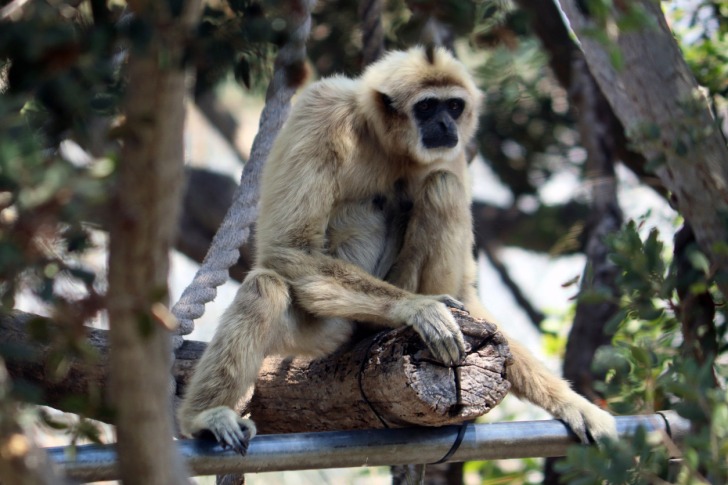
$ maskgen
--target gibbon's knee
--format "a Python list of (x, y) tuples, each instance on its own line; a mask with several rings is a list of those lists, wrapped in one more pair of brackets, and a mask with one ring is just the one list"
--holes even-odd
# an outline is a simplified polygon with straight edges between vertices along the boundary
[(258, 303), (262, 301), (269, 305), (274, 305), (268, 309), (273, 313), (279, 313), (285, 310), (290, 304), (290, 297), (288, 283), (274, 270), (257, 268), (250, 271), (241, 285), (235, 298), (234, 303), (243, 301), (246, 303)]
[(246, 354), (241, 357), (248, 361), (246, 365), (257, 367), (265, 356), (290, 346), (295, 336), (294, 322), (291, 315), (291, 293), (289, 283), (274, 270), (258, 268), (250, 271), (242, 283), (232, 303), (224, 313), (218, 330), (213, 339), (212, 346), (219, 334), (222, 346), (230, 346), (235, 341), (239, 341), (240, 352)]
[(463, 185), (455, 174), (449, 171), (443, 170), (439, 170), (431, 173), (425, 178), (420, 194), (419, 201), (423, 209), (428, 213), (436, 212), (437, 214), (450, 216), (456, 213), (462, 206), (468, 202), (467, 197), (462, 196), (466, 191)]

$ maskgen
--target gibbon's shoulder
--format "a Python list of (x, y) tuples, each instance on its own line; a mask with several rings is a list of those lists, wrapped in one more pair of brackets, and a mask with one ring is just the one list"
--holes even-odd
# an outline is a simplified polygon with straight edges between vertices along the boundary
[(357, 93), (360, 88), (361, 84), (359, 80), (341, 76), (333, 76), (316, 81), (305, 88), (298, 97), (295, 107), (296, 110), (310, 110), (328, 112), (339, 109), (350, 109), (356, 105)]

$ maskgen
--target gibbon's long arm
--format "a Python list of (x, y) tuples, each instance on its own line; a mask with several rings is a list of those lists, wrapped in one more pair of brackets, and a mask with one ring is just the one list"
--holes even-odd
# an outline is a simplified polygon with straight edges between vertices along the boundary
[[(444, 288), (461, 288), (465, 277), (463, 261), (471, 252), (473, 245), (472, 220), (469, 198), (462, 196), (468, 192), (463, 183), (454, 172), (446, 170), (437, 170), (432, 172), (424, 179), (420, 190), (415, 196), (411, 214), (400, 253), (386, 279), (397, 287), (421, 294), (440, 294)], [(462, 298), (462, 295), (455, 293), (455, 298)]]

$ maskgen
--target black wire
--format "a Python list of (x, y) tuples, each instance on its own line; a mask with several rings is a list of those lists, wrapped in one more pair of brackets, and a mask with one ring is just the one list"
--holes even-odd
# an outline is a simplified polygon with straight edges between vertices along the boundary
[(460, 425), (456, 438), (448, 452), (439, 460), (429, 464), (439, 464), (444, 463), (451, 458), (454, 454), (459, 448), (463, 440), (470, 422), (465, 422)]

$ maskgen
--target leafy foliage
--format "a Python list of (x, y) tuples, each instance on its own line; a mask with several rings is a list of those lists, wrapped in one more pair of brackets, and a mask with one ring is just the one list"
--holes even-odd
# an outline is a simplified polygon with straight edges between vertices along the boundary
[[(667, 483), (692, 483), (702, 477), (709, 477), (712, 483), (725, 483), (728, 479), (728, 464), (725, 459), (728, 442), (728, 397), (723, 387), (728, 377), (728, 367), (725, 361), (726, 314), (720, 296), (708, 276), (702, 254), (693, 252), (688, 257), (699, 278), (690, 285), (692, 293), (700, 293), (709, 287), (718, 303), (719, 311), (714, 320), (718, 341), (723, 343), (718, 355), (712, 355), (702, 364), (684, 343), (683, 324), (680, 320), (687, 297), (680, 299), (677, 294), (678, 277), (677, 264), (671, 262), (657, 231), (653, 230), (644, 238), (640, 236), (637, 225), (633, 222), (611, 239), (612, 260), (620, 269), (619, 285), (624, 291), (620, 313), (612, 323), (617, 327), (612, 347), (602, 349), (593, 364), (608, 375), (600, 390), (606, 395), (611, 408), (620, 414), (650, 413), (662, 409), (673, 409), (693, 423), (694, 429), (681, 448), (685, 458), (678, 467), (667, 467), (667, 451), (654, 449), (659, 437), (640, 432), (630, 440), (608, 444), (602, 449), (571, 448), (567, 459), (559, 466), (567, 483), (612, 483), (616, 484)], [(711, 343), (705, 340), (701, 343), (709, 349)]]
[(575, 148), (578, 137), (573, 128), (573, 120), (568, 111), (569, 106), (565, 93), (548, 71), (545, 55), (533, 37), (522, 39), (510, 46), (500, 45), (488, 53), (478, 72), (485, 90), (486, 98), (478, 140), (481, 151), (502, 182), (506, 184), (516, 197), (537, 194), (537, 189), (555, 173), (562, 171), (570, 164), (583, 163), (583, 153)]
[(195, 40), (191, 48), (191, 57), (196, 69), (194, 95), (198, 96), (213, 88), (232, 72), (236, 80), (247, 88), (265, 85), (270, 67), (271, 51), (274, 46), (281, 46), (285, 41), (285, 22), (281, 15), (281, 2), (277, 0), (262, 2), (251, 0), (236, 0), (228, 2), (206, 2)]
[(542, 475), (541, 470), (543, 465), (541, 459), (530, 458), (521, 460), (479, 461), (469, 462), (464, 465), (464, 473), (477, 473), (482, 479), (479, 485), (535, 485), (541, 482)]

